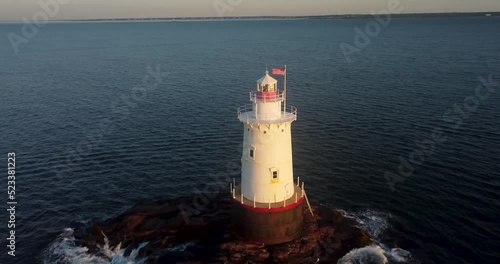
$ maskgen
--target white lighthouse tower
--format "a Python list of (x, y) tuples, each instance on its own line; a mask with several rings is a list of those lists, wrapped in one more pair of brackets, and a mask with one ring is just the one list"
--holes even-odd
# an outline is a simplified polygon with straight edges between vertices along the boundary
[(277, 203), (288, 199), (294, 195), (294, 184), (292, 154), (291, 127), (292, 122), (296, 120), (296, 109), (290, 106), (287, 111), (283, 111), (284, 97), (278, 90), (277, 80), (270, 76), (266, 70), (266, 75), (257, 81), (257, 91), (249, 93), (252, 104), (239, 109), (238, 119), (245, 125), (243, 145), (241, 183), (242, 193), (245, 198), (261, 203)]
[[(266, 71), (265, 75), (257, 81), (256, 91), (250, 92), (250, 104), (238, 108), (238, 118), (244, 125), (244, 131), (243, 148), (241, 160), (241, 184), (232, 189), (233, 196), (235, 203), (233, 215), (235, 225), (239, 227), (242, 235), (249, 239), (270, 244), (276, 244), (290, 241), (300, 235), (302, 230), (303, 193), (298, 183), (294, 184), (292, 153), (291, 125), (297, 118), (297, 111), (295, 107), (286, 105), (286, 92), (279, 92), (278, 81), (272, 77)], [(282, 74), (286, 74), (285, 68)]]

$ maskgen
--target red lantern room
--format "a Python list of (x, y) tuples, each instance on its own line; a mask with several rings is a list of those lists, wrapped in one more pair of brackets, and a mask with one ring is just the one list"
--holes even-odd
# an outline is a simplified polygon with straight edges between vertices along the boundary
[(275, 101), (279, 99), (278, 92), (277, 80), (270, 76), (268, 71), (267, 70), (265, 76), (258, 80), (257, 81), (257, 88), (256, 99), (258, 99), (264, 101)]

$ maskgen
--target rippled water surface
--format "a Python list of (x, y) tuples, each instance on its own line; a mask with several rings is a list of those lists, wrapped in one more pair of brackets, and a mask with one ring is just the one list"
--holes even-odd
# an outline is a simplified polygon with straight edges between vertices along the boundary
[[(16, 55), (6, 37), (0, 39), (0, 151), (6, 167), (7, 152), (15, 151), (17, 170), (17, 258), (8, 257), (5, 252), (6, 213), (1, 214), (2, 245), (0, 263), (51, 263), (62, 256), (74, 261), (101, 261), (71, 246), (71, 228), (116, 215), (140, 200), (183, 195), (205, 188), (208, 181), (238, 176), (243, 126), (236, 119), (236, 107), (248, 103), (248, 91), (255, 89), (255, 81), (263, 75), (267, 63), (270, 68), (288, 64), (289, 103), (299, 108), (298, 120), (293, 128), (294, 167), (296, 175), (306, 182), (309, 197), (316, 203), (343, 210), (344, 214), (357, 220), (377, 241), (372, 246), (351, 252), (343, 258), (344, 263), (357, 263), (356, 257), (371, 263), (498, 263), (500, 196), (500, 87), (482, 88), (482, 100), (475, 95), (481, 77), (500, 82), (500, 18), (395, 19), (356, 56), (353, 63), (347, 63), (338, 44), (345, 42), (353, 44), (355, 35), (354, 27), (364, 27), (369, 20), (109, 23), (56, 23), (43, 27)], [(21, 32), (21, 25), (1, 24), (0, 36)], [(398, 175), (398, 165), (404, 177), (399, 175), (392, 191), (385, 174)], [(108, 252), (119, 261), (126, 261), (117, 248)], [(152, 71), (160, 70), (162, 74), (152, 78), (147, 67)], [(149, 76), (147, 90), (141, 89), (145, 76)], [(5, 195), (5, 173), (0, 185)], [(447, 140), (436, 140), (436, 131)]]

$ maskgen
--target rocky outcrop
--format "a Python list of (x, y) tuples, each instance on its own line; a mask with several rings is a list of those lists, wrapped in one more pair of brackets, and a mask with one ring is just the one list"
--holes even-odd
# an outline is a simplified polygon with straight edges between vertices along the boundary
[(371, 240), (364, 231), (356, 227), (352, 220), (345, 218), (338, 212), (321, 206), (313, 206), (314, 216), (312, 216), (306, 206), (304, 212), (304, 229), (301, 237), (285, 244), (270, 246), (257, 242), (247, 241), (237, 236), (232, 229), (231, 220), (231, 199), (229, 194), (209, 195), (193, 197), (185, 197), (174, 199), (143, 202), (135, 206), (118, 216), (100, 223), (93, 224), (90, 229), (77, 230), (75, 237), (78, 244), (87, 247), (89, 251), (98, 254), (102, 251), (103, 245), (107, 245), (111, 248), (127, 248), (125, 255), (130, 254), (132, 250), (140, 248), (138, 256), (146, 259), (146, 263), (322, 263), (330, 263), (335, 262), (351, 250), (371, 244)]

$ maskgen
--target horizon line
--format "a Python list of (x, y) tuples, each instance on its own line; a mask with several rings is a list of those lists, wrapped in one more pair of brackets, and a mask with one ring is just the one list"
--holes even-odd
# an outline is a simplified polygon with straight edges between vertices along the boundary
[[(244, 19), (269, 18), (283, 18), (287, 19), (300, 18), (319, 18), (342, 17), (365, 16), (374, 16), (373, 14), (363, 13), (346, 13), (344, 14), (313, 15), (258, 15), (236, 16), (207, 16), (163, 17), (141, 17), (103, 18), (82, 18), (60, 19), (49, 19), (49, 22), (69, 22), (73, 21), (77, 22), (82, 21), (102, 21), (125, 20), (139, 21), (144, 20), (144, 21), (151, 20), (173, 20), (177, 19), (184, 20), (222, 20), (227, 19), (231, 20)], [(405, 13), (400, 13), (396, 14), (386, 13), (376, 14), (379, 15), (406, 16), (413, 15), (451, 15), (455, 14), (457, 15), (491, 14), (500, 15), (500, 10), (496, 11), (482, 11), (460, 12), (453, 11), (447, 12), (427, 12)], [(22, 20), (4, 20), (0, 19), (0, 22), (25, 22)]]

